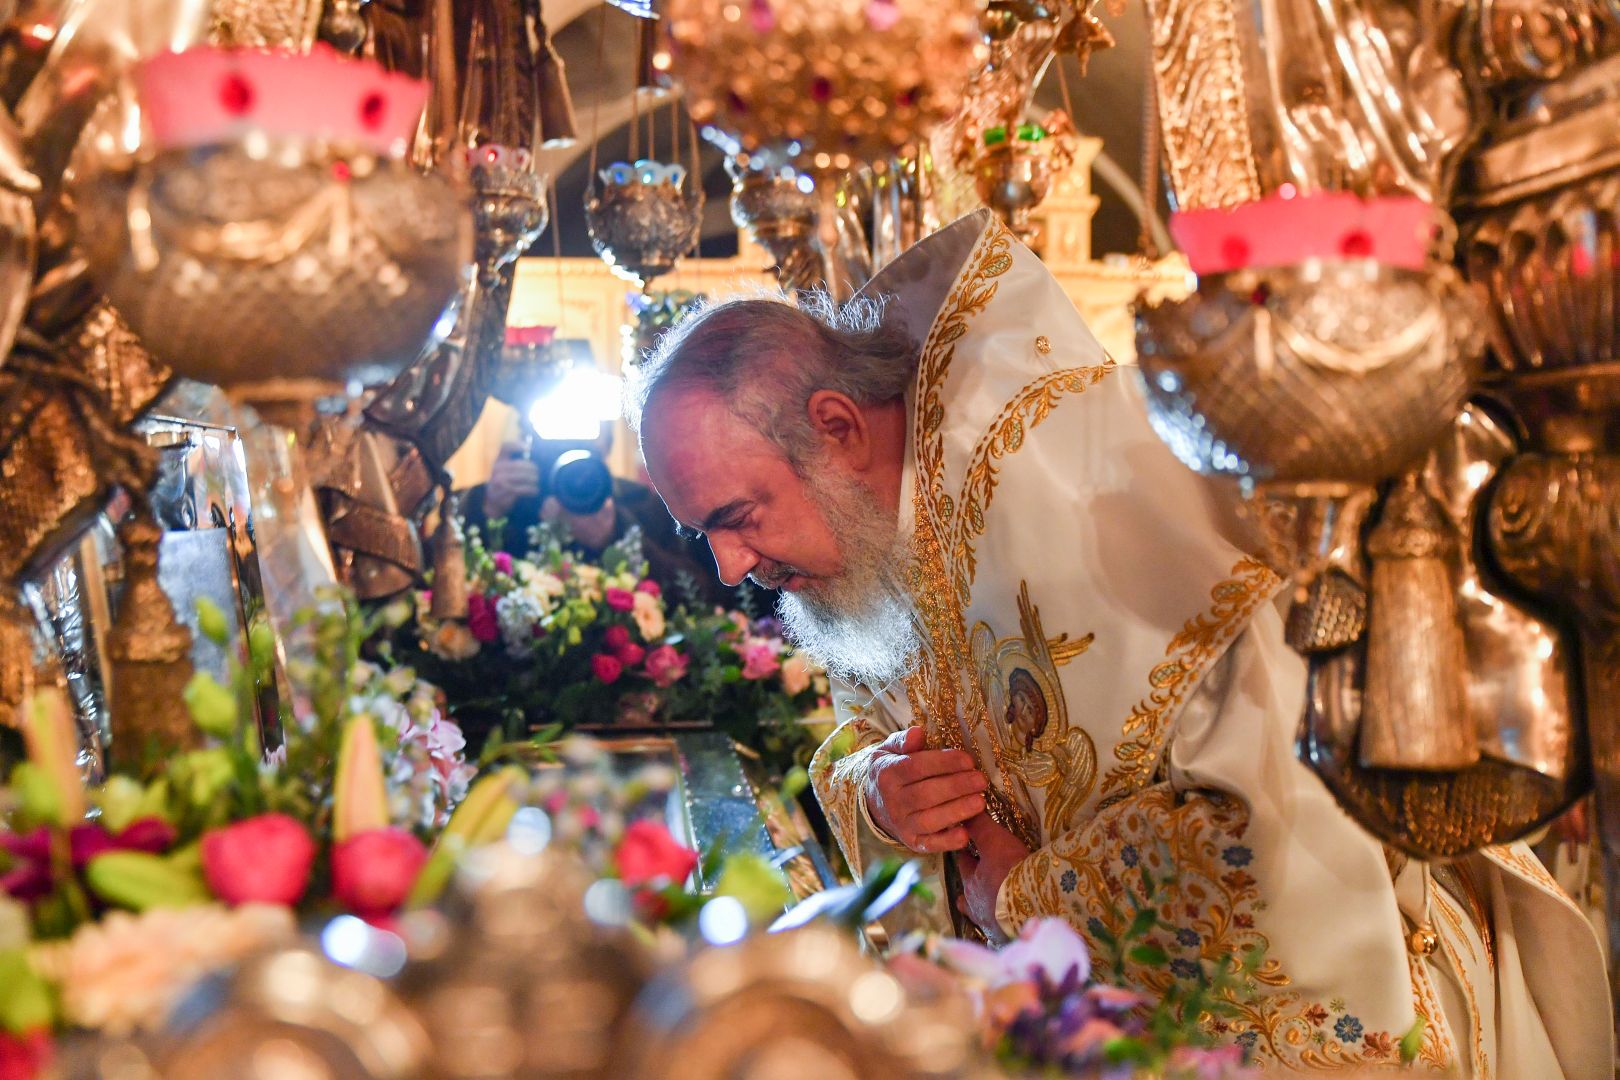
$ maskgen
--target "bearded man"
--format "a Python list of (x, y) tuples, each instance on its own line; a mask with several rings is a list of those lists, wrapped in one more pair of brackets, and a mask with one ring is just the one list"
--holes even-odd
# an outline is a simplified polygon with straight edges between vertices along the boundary
[(1107, 357), (1042, 263), (983, 212), (936, 233), (890, 265), (852, 306), (748, 298), (711, 307), (670, 331), (643, 367), (630, 401), (652, 481), (685, 535), (708, 537), (721, 578), (777, 588), (787, 631), (843, 680), (842, 725), (817, 755), (812, 781), (852, 869), (896, 851), (941, 860), (959, 929), (1001, 942), (1038, 916), (1065, 917), (1104, 958), (1113, 954), (1143, 903), (1158, 914), (1148, 948), (1126, 958), (1126, 981), (1153, 994), (1261, 950), (1252, 993), (1233, 994), (1236, 1016), (1213, 1022), (1263, 1063), (1309, 1068), (1397, 1062), (1404, 1044), (1421, 1065), (1479, 1077), (1611, 1077), (1608, 989), (1592, 927), (1521, 844), (1433, 868), (1388, 851), (1352, 822), (1291, 750), (1305, 695), (1306, 666), (1283, 642), (1278, 576), (1250, 554), (1219, 493), (1180, 466), (1150, 430), (1131, 379)]

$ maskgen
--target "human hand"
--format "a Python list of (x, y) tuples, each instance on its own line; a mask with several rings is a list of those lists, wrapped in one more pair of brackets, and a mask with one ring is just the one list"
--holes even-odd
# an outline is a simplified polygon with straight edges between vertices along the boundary
[(523, 444), (512, 442), (503, 445), (499, 457), (492, 467), (491, 475), (485, 486), (483, 505), (485, 517), (489, 519), (505, 517), (519, 498), (538, 496), (540, 481), (538, 466), (527, 458), (527, 451)]
[(553, 497), (548, 496), (543, 505), (541, 514), (542, 520), (549, 522), (561, 521), (574, 539), (587, 548), (598, 551), (605, 548), (617, 538), (617, 521), (615, 504), (610, 496), (600, 508), (592, 514), (580, 515), (568, 511)]
[(966, 830), (971, 846), (954, 854), (964, 891), (957, 899), (957, 909), (976, 925), (994, 942), (1004, 941), (1006, 936), (1002, 931), (996, 913), (998, 896), (1003, 883), (1014, 867), (1030, 854), (1022, 840), (982, 812), (967, 823)]
[(918, 726), (890, 735), (875, 752), (867, 773), (863, 795), (873, 822), (901, 844), (916, 852), (942, 852), (958, 850), (968, 842), (964, 823), (984, 810), (983, 792), (988, 786), (987, 778), (977, 769), (970, 755), (960, 750), (926, 750), (925, 731)]

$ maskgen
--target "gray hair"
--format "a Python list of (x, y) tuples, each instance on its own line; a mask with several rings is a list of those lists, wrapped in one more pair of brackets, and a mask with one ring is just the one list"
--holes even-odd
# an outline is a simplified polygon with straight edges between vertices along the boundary
[(840, 305), (824, 292), (805, 293), (795, 302), (780, 294), (732, 299), (697, 308), (664, 333), (627, 384), (626, 417), (638, 433), (648, 401), (665, 388), (696, 388), (716, 392), (735, 414), (781, 448), (795, 468), (811, 461), (821, 440), (808, 415), (808, 401), (817, 390), (836, 390), (863, 406), (895, 401), (906, 393), (917, 365), (917, 349), (903, 322), (887, 309), (886, 298), (857, 298)]

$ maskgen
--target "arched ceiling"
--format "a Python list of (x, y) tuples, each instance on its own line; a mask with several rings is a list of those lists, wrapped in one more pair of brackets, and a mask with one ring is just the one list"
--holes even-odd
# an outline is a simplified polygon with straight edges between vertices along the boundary
[[(585, 195), (593, 129), (597, 137), (597, 158), (603, 163), (630, 159), (638, 20), (597, 0), (545, 0), (543, 15), (564, 63), (576, 110), (580, 141), (574, 147), (547, 152), (548, 166), (557, 180), (561, 222), (560, 241), (564, 255), (591, 255), (580, 207)], [(1140, 230), (1137, 214), (1112, 185), (1140, 186), (1148, 64), (1145, 19), (1140, 0), (1130, 0), (1123, 16), (1105, 19), (1118, 44), (1093, 56), (1087, 76), (1082, 79), (1072, 58), (1066, 60), (1065, 72), (1075, 104), (1075, 122), (1082, 132), (1102, 138), (1106, 159), (1097, 170), (1093, 183), (1101, 202), (1093, 231), (1095, 253), (1135, 251)], [(719, 258), (735, 252), (735, 230), (727, 208), (731, 184), (723, 168), (723, 156), (704, 143), (700, 160), (706, 199), (702, 254)], [(671, 136), (667, 105), (659, 107), (654, 123), (657, 155), (668, 157)], [(1061, 107), (1062, 95), (1054, 67), (1036, 97), (1042, 109)], [(548, 230), (532, 253), (550, 255), (555, 240)]]

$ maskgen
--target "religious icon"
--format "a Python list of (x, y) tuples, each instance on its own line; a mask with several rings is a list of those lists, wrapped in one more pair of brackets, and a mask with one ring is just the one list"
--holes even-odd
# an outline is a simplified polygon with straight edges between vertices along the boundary
[(1070, 817), (1094, 789), (1097, 773), (1094, 741), (1082, 727), (1070, 725), (1058, 668), (1084, 652), (1095, 639), (1092, 633), (1075, 640), (1064, 634), (1048, 640), (1041, 626), (1039, 611), (1030, 600), (1027, 583), (1021, 583), (1019, 601), (1021, 635), (998, 639), (988, 623), (976, 623), (971, 638), (972, 659), (992, 717), (997, 719), (990, 732), (1005, 794), (1020, 806), (1028, 820), (1044, 822), (1047, 834)]

